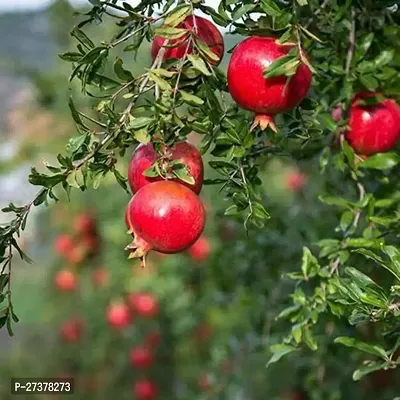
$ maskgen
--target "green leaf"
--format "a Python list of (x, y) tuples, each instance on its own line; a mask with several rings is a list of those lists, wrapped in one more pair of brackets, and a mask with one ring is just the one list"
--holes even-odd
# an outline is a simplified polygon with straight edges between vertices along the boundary
[(81, 148), (85, 142), (89, 137), (89, 134), (81, 134), (81, 135), (74, 137), (70, 138), (66, 146), (67, 151), (73, 154), (77, 152), (81, 149)]
[(129, 128), (135, 130), (137, 130), (145, 127), (149, 125), (153, 120), (152, 118), (148, 117), (139, 117), (132, 119), (130, 123), (129, 124)]
[(73, 100), (71, 96), (69, 99), (68, 105), (70, 109), (71, 113), (72, 116), (76, 124), (85, 131), (89, 131), (89, 129), (83, 122), (73, 102)]
[(318, 196), (319, 200), (328, 205), (334, 205), (336, 206), (350, 208), (350, 202), (344, 199), (339, 197), (335, 197), (323, 195)]
[(310, 250), (306, 247), (303, 247), (302, 265), (301, 267), (303, 274), (306, 279), (313, 277), (317, 275), (320, 269), (320, 266), (317, 260), (312, 254)]
[(357, 46), (355, 56), (356, 60), (358, 60), (364, 57), (368, 51), (372, 44), (375, 35), (372, 31), (371, 33), (367, 34), (363, 39)]
[(184, 164), (177, 163), (172, 166), (171, 169), (174, 175), (179, 179), (184, 182), (188, 184), (193, 185), (196, 183), (195, 180), (190, 174), (187, 168)]
[(374, 60), (375, 66), (378, 68), (380, 68), (386, 65), (392, 61), (395, 54), (394, 48), (390, 50), (383, 50)]
[(264, 70), (264, 78), (270, 78), (283, 75), (290, 76), (294, 74), (300, 64), (300, 60), (295, 56), (289, 55), (281, 57), (276, 60), (270, 64), (266, 70)]
[(79, 61), (82, 57), (83, 56), (81, 53), (75, 52), (66, 52), (68, 53), (63, 53), (58, 55), (60, 59), (64, 60), (65, 61), (75, 62)]
[(170, 26), (175, 27), (181, 23), (191, 12), (191, 6), (189, 5), (182, 5), (182, 6), (175, 8), (167, 17), (164, 22), (164, 24)]
[(151, 71), (150, 70), (149, 75), (150, 79), (163, 91), (171, 90), (172, 88), (168, 81), (167, 81)]
[(308, 4), (308, 0), (297, 0), (297, 2), (300, 6), (304, 6)]
[(208, 68), (204, 60), (197, 55), (195, 55), (191, 54), (187, 56), (188, 60), (190, 61), (194, 68), (203, 74), (207, 76), (211, 76), (212, 74)]
[(89, 48), (93, 48), (96, 46), (95, 45), (84, 32), (77, 27), (76, 27), (72, 30), (71, 35), (72, 36), (76, 38), (76, 39), (86, 47)]
[(281, 15), (282, 14), (282, 10), (279, 7), (275, 2), (274, 0), (261, 0), (260, 6), (265, 13), (273, 17), (277, 17)]
[(393, 153), (379, 153), (369, 157), (364, 161), (358, 165), (359, 168), (363, 168), (376, 169), (381, 170), (390, 169), (394, 167), (400, 163), (400, 155)]
[(350, 238), (345, 241), (347, 247), (354, 248), (362, 248), (360, 247), (367, 248), (380, 248), (383, 243), (383, 240), (381, 239), (372, 240), (363, 238)]
[(296, 347), (284, 344), (276, 344), (278, 345), (274, 345), (270, 348), (273, 353), (273, 355), (269, 361), (268, 360), (267, 367), (269, 366), (269, 365), (278, 361), (284, 356), (294, 351), (298, 351)]
[(351, 337), (339, 337), (334, 340), (334, 343), (336, 343), (344, 345), (348, 347), (355, 348), (363, 352), (365, 352), (382, 358), (386, 360), (388, 358), (386, 352), (382, 347), (378, 345), (374, 345), (363, 342)]
[(132, 73), (129, 71), (123, 68), (123, 60), (119, 57), (118, 56), (116, 60), (114, 63), (114, 71), (119, 78), (124, 81), (131, 81), (134, 79)]
[(271, 218), (269, 214), (265, 208), (264, 209), (263, 205), (257, 202), (256, 202), (252, 205), (254, 216), (262, 220), (267, 220)]
[(187, 29), (176, 28), (174, 27), (168, 27), (165, 26), (155, 29), (155, 34), (169, 40), (178, 39), (187, 34), (189, 34), (188, 33)]
[(369, 287), (379, 288), (379, 286), (370, 278), (365, 274), (358, 270), (352, 267), (346, 267), (345, 269), (345, 273), (351, 277), (358, 285), (362, 287), (366, 287), (371, 286)]
[(367, 75), (362, 75), (359, 77), (360, 81), (367, 89), (372, 91), (376, 89), (378, 87), (379, 83), (375, 77), (373, 75), (369, 74)]
[(235, 21), (243, 17), (245, 14), (250, 12), (256, 8), (257, 4), (248, 4), (244, 5), (235, 10), (235, 11), (232, 15), (232, 20)]
[(293, 326), (291, 332), (294, 339), (297, 344), (298, 344), (301, 342), (302, 336), (302, 328), (301, 324), (297, 324)]
[(365, 376), (375, 371), (382, 370), (386, 363), (370, 362), (367, 364), (369, 365), (363, 366), (355, 371), (352, 376), (354, 381), (358, 381)]
[(224, 214), (225, 216), (229, 216), (238, 215), (239, 213), (238, 207), (235, 205), (231, 205), (225, 210)]
[(182, 98), (186, 103), (196, 105), (200, 105), (204, 104), (204, 100), (203, 100), (197, 96), (194, 95), (183, 90), (181, 90), (179, 91), (182, 97)]

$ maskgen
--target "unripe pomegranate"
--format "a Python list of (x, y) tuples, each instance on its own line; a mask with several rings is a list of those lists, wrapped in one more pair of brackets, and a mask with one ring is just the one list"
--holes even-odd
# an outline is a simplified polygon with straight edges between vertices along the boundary
[[(209, 64), (219, 65), (223, 57), (224, 51), (224, 43), (222, 35), (216, 26), (211, 22), (204, 18), (196, 16), (188, 16), (182, 23), (178, 25), (178, 28), (190, 30), (194, 30), (195, 23), (197, 28), (196, 36), (208, 46), (211, 52), (215, 54), (217, 59), (208, 59)], [(164, 60), (173, 58), (180, 59), (184, 57), (185, 53), (190, 54), (193, 52), (193, 47), (192, 43), (188, 48), (188, 37), (185, 35), (178, 39), (168, 41), (168, 47), (165, 47)], [(160, 49), (167, 40), (159, 36), (155, 36), (153, 40), (151, 53), (154, 60), (157, 56)]]
[(118, 329), (122, 329), (126, 328), (129, 324), (131, 319), (129, 309), (125, 303), (121, 302), (115, 302), (110, 305), (106, 311), (106, 315), (107, 321), (111, 327)]
[(189, 249), (188, 251), (192, 259), (196, 260), (197, 261), (203, 261), (207, 259), (211, 251), (211, 245), (209, 240), (205, 236), (201, 236)]
[[(185, 141), (176, 143), (172, 148), (164, 148), (163, 152), (168, 155), (170, 160), (177, 160), (187, 167), (189, 175), (193, 177), (196, 182), (192, 185), (176, 178), (171, 180), (181, 183), (192, 190), (198, 195), (201, 190), (203, 182), (204, 170), (203, 163), (200, 152), (193, 145)], [(128, 181), (133, 193), (137, 192), (142, 187), (150, 183), (163, 180), (162, 176), (154, 177), (145, 177), (144, 172), (151, 167), (160, 156), (155, 150), (152, 143), (139, 145), (134, 151), (129, 165), (128, 174)]]
[(299, 171), (292, 171), (286, 175), (285, 184), (286, 188), (294, 192), (298, 192), (299, 191), (303, 188), (307, 181), (307, 176), (303, 173)]
[(153, 318), (157, 316), (159, 312), (159, 304), (157, 298), (153, 294), (149, 293), (132, 293), (129, 297), (129, 304), (134, 312), (134, 314), (142, 317)]
[(140, 257), (143, 263), (147, 253), (152, 249), (162, 253), (175, 253), (180, 252), (188, 248), (200, 237), (205, 225), (205, 210), (198, 196), (185, 186), (172, 181), (159, 181), (142, 187), (129, 202), (126, 217), (128, 228), (134, 235), (134, 242), (125, 249), (133, 251), (132, 257)]
[(368, 156), (374, 154), (388, 151), (395, 147), (400, 137), (400, 108), (394, 100), (387, 99), (377, 104), (371, 105), (361, 105), (359, 100), (378, 95), (376, 93), (370, 92), (363, 92), (356, 95), (353, 100), (349, 113), (349, 130), (346, 134), (346, 138), (356, 153)]
[(156, 398), (157, 394), (157, 388), (153, 381), (152, 381), (148, 379), (144, 379), (137, 381), (134, 385), (134, 394), (137, 400), (152, 400)]
[(292, 109), (306, 96), (311, 84), (312, 74), (310, 70), (305, 64), (301, 63), (288, 83), (288, 77), (283, 75), (266, 79), (263, 74), (269, 65), (277, 59), (286, 55), (294, 46), (278, 44), (275, 37), (266, 37), (252, 36), (241, 42), (233, 51), (228, 68), (228, 83), (229, 91), (236, 103), (240, 106), (256, 113), (256, 118), (253, 126), (259, 125), (264, 130), (268, 125), (276, 132), (273, 116)]
[(140, 346), (133, 348), (130, 353), (130, 361), (132, 366), (136, 368), (147, 368), (153, 364), (153, 357), (151, 353), (148, 348)]
[(107, 269), (103, 267), (97, 267), (92, 273), (92, 281), (95, 287), (104, 287), (109, 281), (109, 273)]
[(68, 235), (66, 234), (62, 234), (57, 237), (55, 241), (54, 247), (56, 252), (61, 255), (65, 255), (69, 253), (71, 250), (73, 246), (73, 242), (72, 238)]
[(82, 235), (86, 234), (89, 235), (94, 233), (96, 229), (96, 222), (94, 218), (90, 213), (86, 212), (85, 212), (75, 217), (73, 224), (74, 230), (75, 230), (77, 234), (82, 234)]
[(72, 271), (65, 269), (57, 272), (54, 278), (54, 281), (57, 288), (61, 291), (69, 292), (75, 290), (75, 289), (77, 285), (77, 277)]
[(81, 319), (79, 318), (74, 318), (69, 320), (68, 320), (63, 323), (60, 329), (60, 335), (64, 342), (77, 342), (80, 338), (82, 333), (83, 327), (83, 323)]

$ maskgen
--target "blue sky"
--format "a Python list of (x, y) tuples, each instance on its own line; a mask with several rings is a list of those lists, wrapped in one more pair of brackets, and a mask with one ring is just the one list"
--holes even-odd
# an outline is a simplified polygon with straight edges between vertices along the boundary
[[(41, 8), (52, 2), (52, 0), (0, 0), (0, 11), (10, 11), (23, 10), (36, 9)], [(212, 6), (216, 6), (219, 2), (219, 0), (207, 0), (205, 4)], [(78, 3), (83, 4), (89, 2), (86, 0), (69, 0), (73, 3)], [(128, 2), (132, 3), (136, 3), (139, 1), (131, 0), (127, 0)]]

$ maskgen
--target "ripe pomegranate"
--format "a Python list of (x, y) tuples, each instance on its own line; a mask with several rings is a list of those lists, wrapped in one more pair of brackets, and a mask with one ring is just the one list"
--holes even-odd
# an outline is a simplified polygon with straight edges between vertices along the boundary
[(54, 247), (56, 252), (61, 255), (65, 255), (69, 253), (73, 246), (73, 242), (72, 238), (68, 235), (66, 234), (62, 234), (57, 237), (55, 241)]
[(189, 249), (188, 251), (192, 259), (196, 260), (197, 261), (203, 261), (207, 259), (211, 251), (211, 245), (209, 240), (205, 236), (201, 236)]
[(159, 304), (157, 298), (153, 294), (149, 293), (132, 293), (129, 297), (129, 304), (134, 312), (134, 314), (142, 317), (153, 318), (157, 316), (159, 312)]
[(157, 394), (157, 388), (153, 381), (152, 381), (148, 379), (144, 379), (137, 381), (134, 385), (134, 394), (137, 399), (138, 400), (152, 400), (156, 398)]
[(84, 235), (85, 234), (89, 234), (87, 235), (93, 234), (96, 230), (96, 222), (94, 218), (90, 213), (86, 212), (83, 213), (79, 215), (74, 219), (73, 226), (76, 233)]
[(143, 265), (147, 253), (152, 249), (162, 253), (175, 253), (180, 252), (188, 248), (200, 237), (205, 225), (205, 210), (198, 196), (186, 187), (175, 182), (167, 181), (158, 181), (142, 187), (131, 200), (126, 211), (126, 220), (129, 230), (134, 236), (134, 242), (125, 249), (134, 251), (130, 257), (141, 257)]
[(84, 260), (87, 254), (86, 248), (84, 246), (80, 245), (75, 245), (66, 255), (67, 260), (70, 264), (75, 266), (81, 264)]
[(299, 191), (303, 188), (307, 181), (307, 177), (304, 173), (295, 170), (288, 173), (285, 180), (285, 184), (286, 188), (294, 192), (298, 192)]
[(268, 125), (276, 132), (273, 116), (279, 113), (292, 109), (306, 96), (311, 84), (312, 74), (310, 70), (305, 64), (301, 63), (288, 83), (288, 77), (283, 75), (266, 79), (263, 74), (265, 69), (275, 60), (284, 56), (294, 47), (290, 45), (282, 45), (277, 43), (275, 37), (266, 37), (252, 36), (241, 42), (233, 51), (228, 68), (228, 87), (231, 95), (238, 105), (256, 113), (256, 116), (253, 127), (259, 125), (264, 130)]
[(104, 287), (109, 281), (109, 273), (107, 269), (103, 267), (97, 267), (92, 273), (92, 281), (95, 287)]
[(354, 98), (349, 113), (349, 130), (346, 134), (347, 140), (356, 153), (367, 156), (382, 152), (387, 152), (396, 146), (400, 136), (400, 108), (394, 100), (387, 99), (377, 104), (371, 105), (361, 105), (359, 100), (378, 95), (377, 93), (369, 92), (363, 92), (357, 94)]
[(106, 313), (107, 322), (114, 328), (118, 329), (122, 329), (126, 328), (129, 324), (131, 319), (129, 309), (125, 303), (121, 302), (114, 302), (107, 308)]
[[(204, 18), (197, 16), (189, 16), (177, 27), (193, 31), (196, 24), (197, 29), (196, 36), (210, 48), (211, 52), (215, 54), (217, 59), (208, 58), (208, 62), (216, 66), (221, 62), (224, 52), (224, 43), (222, 35), (216, 26), (211, 22)], [(184, 57), (185, 53), (190, 54), (193, 52), (193, 45), (188, 46), (189, 37), (185, 35), (178, 39), (168, 41), (168, 47), (165, 47), (164, 60), (173, 58), (180, 59)], [(159, 36), (155, 36), (153, 40), (151, 53), (154, 60), (157, 56), (160, 49), (167, 40)]]
[[(178, 160), (187, 167), (189, 174), (194, 178), (195, 182), (193, 185), (182, 181), (177, 178), (172, 180), (182, 184), (193, 190), (196, 194), (200, 193), (202, 187), (204, 171), (203, 163), (200, 152), (189, 142), (184, 141), (176, 143), (172, 148), (164, 148), (163, 153), (171, 160)], [(133, 193), (137, 192), (142, 187), (150, 183), (163, 180), (162, 176), (156, 177), (145, 177), (144, 172), (151, 167), (160, 156), (155, 150), (152, 143), (139, 145), (134, 151), (129, 165), (128, 174), (128, 181)]]
[(156, 349), (157, 348), (161, 341), (161, 336), (159, 332), (148, 332), (145, 337), (145, 342), (148, 347), (152, 349)]
[(60, 335), (62, 339), (66, 342), (77, 342), (80, 338), (82, 334), (83, 326), (83, 321), (79, 318), (72, 318), (72, 319), (65, 321), (62, 325), (60, 329)]
[(150, 367), (153, 363), (153, 357), (151, 353), (148, 348), (140, 346), (133, 348), (130, 353), (130, 361), (132, 366), (136, 368), (146, 368)]
[(69, 292), (75, 290), (75, 289), (77, 285), (77, 277), (72, 271), (65, 269), (57, 272), (54, 278), (54, 281), (57, 288), (61, 291)]

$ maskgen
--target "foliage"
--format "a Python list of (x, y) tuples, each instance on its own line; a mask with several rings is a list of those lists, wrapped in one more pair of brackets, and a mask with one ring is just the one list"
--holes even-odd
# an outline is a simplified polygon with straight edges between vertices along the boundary
[[(395, 151), (361, 159), (344, 140), (349, 105), (355, 93), (361, 91), (379, 91), (383, 97), (399, 98), (399, 11), (394, 1), (289, 1), (262, 0), (258, 2), (222, 0), (216, 10), (197, 1), (142, 1), (135, 7), (114, 1), (91, 0), (92, 7), (70, 33), (77, 47), (59, 55), (61, 59), (72, 64), (71, 83), (79, 79), (83, 95), (97, 103), (93, 112), (80, 111), (72, 97), (68, 104), (78, 133), (68, 141), (66, 153), (58, 155), (56, 165), (45, 164), (46, 171), (32, 170), (29, 181), (40, 188), (36, 199), (21, 208), (12, 204), (3, 211), (14, 215), (10, 224), (1, 228), (2, 277), (0, 284), (4, 305), (0, 320), (12, 333), (12, 319), (17, 320), (11, 297), (11, 261), (13, 248), (29, 260), (19, 248), (17, 240), (31, 208), (60, 198), (59, 186), (70, 196), (72, 187), (84, 191), (89, 187), (96, 189), (112, 174), (124, 191), (128, 191), (126, 181), (118, 162), (134, 144), (151, 141), (158, 147), (163, 144), (170, 145), (194, 132), (202, 136), (201, 152), (210, 156), (209, 166), (214, 171), (207, 183), (224, 197), (224, 218), (242, 222), (251, 240), (241, 239), (220, 249), (210, 270), (205, 272), (212, 291), (219, 293), (221, 310), (243, 302), (246, 306), (238, 307), (247, 318), (252, 330), (236, 325), (239, 339), (261, 351), (271, 349), (263, 365), (272, 364), (313, 352), (303, 364), (313, 372), (305, 385), (315, 399), (325, 397), (330, 390), (330, 398), (342, 398), (329, 373), (340, 373), (334, 359), (324, 358), (333, 345), (338, 354), (351, 354), (354, 381), (377, 370), (395, 369), (399, 365), (400, 265), (399, 228), (399, 154)], [(201, 11), (211, 17), (216, 24), (238, 35), (275, 35), (281, 43), (294, 42), (307, 53), (307, 58), (298, 50), (268, 66), (265, 76), (291, 75), (302, 61), (313, 69), (313, 85), (309, 96), (296, 109), (277, 118), (278, 133), (250, 129), (253, 116), (230, 102), (224, 70), (211, 65), (212, 53), (198, 38), (195, 31), (183, 30), (179, 24), (186, 16)], [(297, 214), (288, 215), (285, 203), (277, 204), (270, 197), (265, 171), (280, 156), (305, 165), (313, 179), (322, 181), (313, 196), (299, 199)], [(179, 60), (163, 61), (162, 49), (151, 65), (136, 75), (126, 67), (125, 59), (133, 57), (156, 34), (170, 41), (185, 37), (197, 50)], [(85, 33), (88, 26), (108, 18), (117, 20), (118, 32), (111, 37), (95, 40)], [(331, 111), (339, 105), (344, 109), (340, 121), (332, 119)], [(226, 343), (215, 347), (221, 352), (232, 351)], [(213, 354), (213, 364), (220, 360), (220, 354)]]

